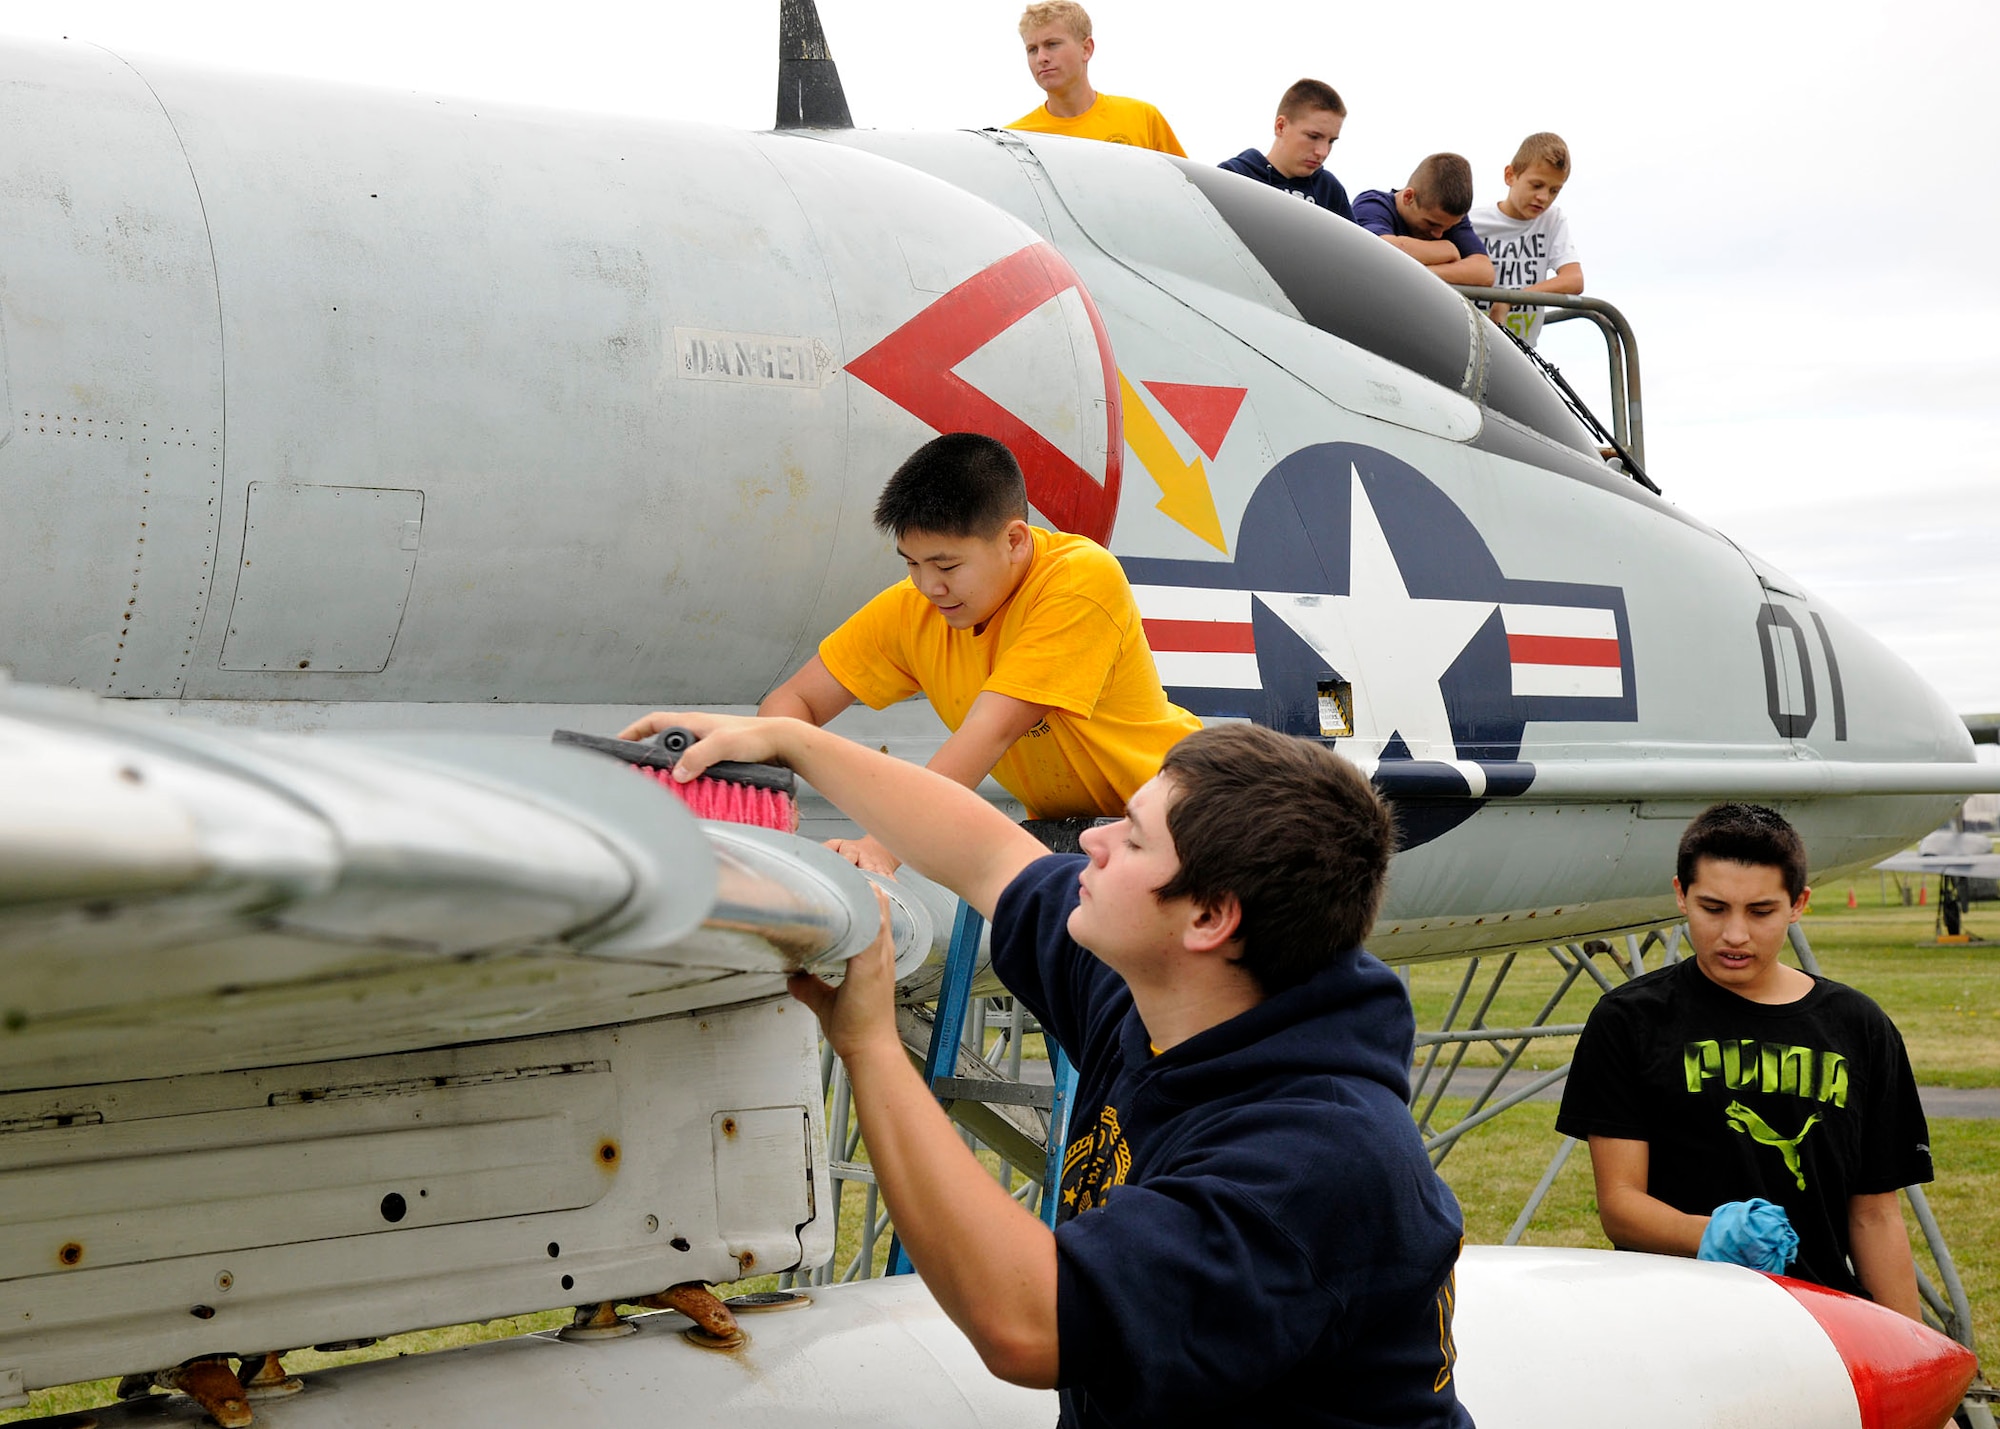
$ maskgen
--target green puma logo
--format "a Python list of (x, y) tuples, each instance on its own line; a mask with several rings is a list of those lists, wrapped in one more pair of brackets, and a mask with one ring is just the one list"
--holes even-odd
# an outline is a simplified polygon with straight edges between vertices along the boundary
[(1776, 1148), (1780, 1153), (1788, 1170), (1794, 1175), (1799, 1190), (1806, 1190), (1806, 1180), (1800, 1167), (1798, 1146), (1820, 1118), (1817, 1113), (1809, 1116), (1799, 1132), (1789, 1139), (1781, 1137), (1755, 1112), (1738, 1101), (1732, 1101), (1725, 1109), (1725, 1116), (1733, 1129), (1749, 1134), (1755, 1142)]

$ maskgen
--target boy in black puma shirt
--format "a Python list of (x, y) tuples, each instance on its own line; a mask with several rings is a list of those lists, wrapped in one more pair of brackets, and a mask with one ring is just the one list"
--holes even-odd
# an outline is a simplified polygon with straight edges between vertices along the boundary
[(1787, 1274), (1875, 1300), (1914, 1318), (1921, 1317), (1912, 1257), (1898, 1202), (1899, 1188), (1932, 1180), (1927, 1126), (1902, 1038), (1882, 1009), (1859, 991), (1783, 964), (1778, 953), (1808, 903), (1805, 850), (1795, 830), (1773, 809), (1725, 803), (1703, 812), (1684, 833), (1677, 860), (1676, 895), (1687, 921), (1693, 958), (1635, 979), (1599, 1001), (1579, 1042), (1556, 1126), (1589, 1143), (1603, 1230), (1619, 1248), (1756, 1263), (1729, 1232), (1753, 1197), (1781, 1208), (1798, 1240)]

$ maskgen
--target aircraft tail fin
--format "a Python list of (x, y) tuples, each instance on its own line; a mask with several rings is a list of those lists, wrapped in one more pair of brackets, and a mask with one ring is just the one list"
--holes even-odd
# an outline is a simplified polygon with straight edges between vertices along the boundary
[(775, 126), (778, 130), (854, 128), (839, 75), (813, 0), (779, 0), (780, 20), (778, 87)]

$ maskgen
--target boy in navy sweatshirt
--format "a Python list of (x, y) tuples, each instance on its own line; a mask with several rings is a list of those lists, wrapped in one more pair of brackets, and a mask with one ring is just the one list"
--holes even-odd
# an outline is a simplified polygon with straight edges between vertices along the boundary
[(1283, 93), (1274, 123), (1273, 141), (1267, 151), (1248, 149), (1218, 165), (1314, 204), (1351, 221), (1354, 217), (1345, 188), (1325, 166), (1333, 143), (1338, 139), (1347, 115), (1345, 103), (1331, 86), (1310, 78), (1301, 78)]
[(1358, 945), (1375, 918), (1394, 838), (1389, 814), (1360, 774), (1321, 745), (1243, 723), (1189, 734), (1129, 801), (1125, 819), (1084, 833), (1085, 856), (1051, 855), (971, 790), (798, 721), (679, 714), (652, 716), (704, 735), (678, 763), (684, 779), (723, 759), (783, 761), (898, 855), (990, 917), (995, 969), (1077, 1061), (1080, 1080), (1054, 1233), (1010, 1197), (962, 1143), (906, 1055), (895, 1028), (890, 936), (853, 959), (838, 990), (803, 974), (791, 983), (847, 1066), (877, 1179), (914, 1266), (996, 1376), (1061, 1392), (1063, 1425), (1470, 1426), (1454, 1389), (1451, 1317), (1461, 1222), (1455, 1199), (1431, 1168), (1405, 1105), (1415, 1021), (1399, 980)]

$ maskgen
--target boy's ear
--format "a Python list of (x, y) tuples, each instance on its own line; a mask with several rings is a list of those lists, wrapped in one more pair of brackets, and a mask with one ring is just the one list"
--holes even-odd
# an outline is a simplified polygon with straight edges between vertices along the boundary
[(1012, 563), (1026, 559), (1033, 551), (1032, 529), (1024, 519), (1016, 518), (1008, 522), (1003, 532), (1006, 541), (1008, 558)]
[(1195, 906), (1184, 936), (1185, 945), (1192, 951), (1207, 952), (1218, 950), (1235, 939), (1240, 929), (1242, 912), (1240, 903), (1235, 894), (1225, 892), (1213, 906)]
[(1515, 168), (1511, 163), (1503, 167), (1503, 182), (1509, 186), (1515, 181), (1517, 176)]

